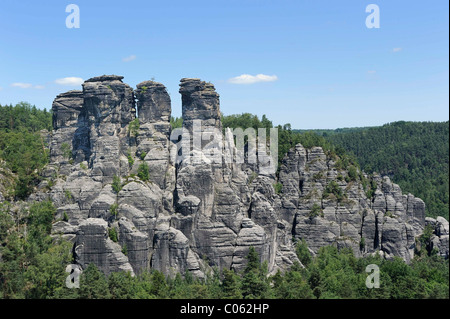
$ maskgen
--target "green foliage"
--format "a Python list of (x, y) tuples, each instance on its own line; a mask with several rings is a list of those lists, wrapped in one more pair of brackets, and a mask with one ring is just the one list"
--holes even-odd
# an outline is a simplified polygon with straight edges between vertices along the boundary
[(359, 244), (360, 250), (361, 251), (363, 251), (365, 248), (365, 238), (363, 237), (362, 236)]
[(376, 184), (375, 180), (371, 179), (370, 181), (370, 185), (367, 185), (367, 181), (366, 183), (363, 179), (363, 186), (365, 186), (366, 192), (366, 196), (370, 199), (372, 199), (374, 196), (378, 186), (377, 187), (377, 182)]
[(281, 194), (282, 192), (283, 185), (280, 183), (276, 183), (272, 186), (274, 186), (275, 193), (277, 194)]
[(272, 122), (268, 120), (264, 114), (260, 120), (257, 115), (253, 115), (249, 113), (245, 113), (237, 115), (230, 115), (226, 116), (222, 115), (222, 125), (224, 129), (229, 128), (233, 129), (237, 128), (241, 128), (244, 130), (247, 128), (252, 128), (256, 130), (260, 128), (264, 128), (269, 129), (273, 127)]
[(168, 285), (166, 281), (166, 279), (163, 273), (158, 271), (154, 271), (151, 276), (150, 279), (151, 286), (150, 293), (151, 294), (155, 296), (160, 298), (164, 298), (167, 297), (168, 291)]
[(51, 130), (52, 126), (52, 117), (51, 113), (45, 110), (38, 110), (35, 106), (22, 102), (15, 106), (9, 105), (4, 106), (0, 105), (0, 160), (4, 160), (8, 168), (15, 174), (14, 189), (13, 195), (18, 199), (25, 199), (32, 192), (34, 185), (38, 183), (40, 179), (39, 174), (43, 167), (48, 163), (49, 153), (46, 147), (43, 136), (40, 133), (41, 130)]
[(278, 271), (271, 279), (273, 283), (273, 289), (274, 298), (281, 299), (311, 299), (315, 298), (315, 297), (308, 282), (304, 276), (300, 267), (294, 266), (292, 269), (283, 275)]
[(137, 137), (139, 135), (140, 123), (138, 118), (136, 118), (130, 122), (129, 125), (128, 129), (129, 135), (133, 137)]
[(147, 163), (147, 162), (144, 161), (139, 165), (137, 173), (138, 177), (143, 181), (148, 181), (149, 179), (149, 167)]
[(351, 181), (356, 181), (358, 177), (358, 173), (356, 167), (352, 165), (352, 166), (349, 167), (348, 172), (348, 177), (349, 177)]
[(180, 118), (176, 117), (172, 117), (170, 118), (170, 122), (172, 129), (172, 130), (177, 128), (181, 128), (182, 126), (183, 120), (180, 116)]
[(118, 236), (117, 231), (115, 227), (112, 227), (108, 229), (108, 234), (110, 239), (114, 242), (118, 242)]
[(392, 218), (394, 217), (394, 215), (392, 211), (386, 211), (385, 216)]
[(64, 284), (68, 273), (65, 272), (65, 266), (71, 263), (72, 259), (72, 243), (65, 241), (61, 241), (61, 242), (48, 248), (48, 250), (36, 256), (34, 261), (25, 272), (24, 279), (27, 283), (25, 287), (25, 297), (28, 299), (41, 299), (57, 297), (59, 293), (65, 289)]
[(134, 164), (135, 161), (134, 160), (133, 156), (132, 156), (130, 151), (128, 151), (127, 156), (128, 163), (130, 168), (132, 168)]
[(138, 291), (139, 287), (138, 288), (138, 283), (136, 279), (132, 277), (130, 272), (126, 272), (120, 271), (122, 272), (115, 272), (111, 274), (108, 278), (108, 286), (112, 299), (130, 299), (135, 298), (135, 295), (139, 293), (141, 294), (145, 293), (142, 291)]
[(126, 257), (128, 254), (128, 249), (126, 244), (124, 244), (121, 251), (122, 251), (122, 252)]
[(432, 253), (432, 244), (431, 239), (433, 235), (434, 231), (434, 229), (432, 225), (428, 224), (429, 225), (426, 225), (422, 234), (418, 239), (416, 239), (416, 252), (420, 257), (421, 255), (422, 257), (424, 250), (429, 257)]
[(61, 150), (63, 157), (69, 160), (72, 159), (72, 150), (69, 144), (67, 143), (62, 143), (61, 146)]
[(143, 160), (144, 160), (147, 154), (146, 152), (142, 152), (140, 155), (140, 159)]
[(327, 198), (331, 196), (329, 195), (333, 195), (336, 199), (339, 202), (343, 201), (346, 197), (342, 189), (336, 181), (332, 180), (326, 187), (323, 193), (323, 198)]
[(318, 180), (324, 178), (324, 176), (323, 172), (321, 172), (314, 174), (313, 177), (314, 180)]
[(428, 217), (444, 216), (448, 220), (449, 204), (449, 122), (407, 122), (401, 121), (388, 124), (382, 126), (332, 134), (327, 137), (329, 141), (344, 148), (355, 155), (363, 170), (368, 173), (377, 172), (383, 175), (389, 175), (393, 181), (399, 185), (404, 192), (409, 192), (424, 200)]
[(226, 269), (224, 269), (222, 273), (223, 273), (223, 278), (221, 286), (221, 288), (223, 292), (222, 298), (225, 299), (240, 299), (244, 296), (242, 296), (241, 287), (241, 279), (234, 271)]
[(247, 265), (244, 271), (242, 279), (242, 294), (245, 299), (253, 299), (268, 298), (270, 295), (270, 283), (267, 277), (267, 262), (261, 265), (258, 254), (254, 248), (255, 247), (250, 247), (249, 252), (247, 258)]
[(297, 242), (296, 247), (296, 253), (301, 263), (306, 267), (308, 267), (310, 264), (312, 260), (312, 258), (311, 253), (310, 253), (305, 240), (302, 237), (301, 241)]
[(73, 200), (73, 196), (71, 192), (69, 191), (71, 190), (65, 190), (64, 195), (65, 193), (65, 198), (70, 202), (74, 201)]
[(119, 214), (118, 209), (118, 204), (116, 203), (112, 204), (110, 207), (110, 211), (111, 215), (115, 217), (117, 220), (118, 212)]
[(111, 299), (111, 294), (109, 290), (108, 282), (106, 276), (93, 264), (89, 264), (87, 268), (83, 272), (80, 277), (80, 287), (77, 292), (78, 292), (78, 298), (83, 299)]
[(51, 201), (47, 200), (48, 201), (37, 202), (32, 204), (29, 209), (28, 221), (27, 224), (29, 229), (31, 235), (34, 229), (37, 232), (41, 232), (44, 234), (50, 234), (53, 219), (56, 213), (56, 209)]
[(121, 191), (122, 187), (122, 185), (120, 177), (116, 175), (114, 175), (113, 178), (112, 187), (113, 191), (117, 194)]
[(0, 202), (0, 244), (4, 242), (8, 235), (8, 232), (10, 228), (14, 226), (14, 221), (11, 214), (10, 213), (10, 204), (7, 202)]
[(14, 106), (10, 105), (0, 105), (0, 131), (12, 132), (13, 131), (19, 131), (23, 129), (32, 132), (37, 132), (41, 130), (46, 130), (50, 131), (52, 128), (52, 114), (45, 109), (41, 110), (37, 109), (36, 106), (32, 106), (28, 103), (24, 102), (20, 102)]
[(248, 185), (249, 185), (258, 177), (258, 173), (254, 172), (252, 172), (248, 180)]
[(2, 258), (0, 265), (0, 291), (3, 298), (51, 298), (57, 296), (64, 287), (66, 277), (65, 268), (72, 260), (72, 244), (63, 240), (52, 240), (50, 233), (56, 210), (50, 201), (30, 203), (30, 207), (22, 211), (16, 211), (8, 204), (0, 204), (0, 254)]
[(312, 218), (319, 216), (323, 217), (323, 211), (320, 205), (316, 203), (314, 203), (309, 214), (309, 217)]

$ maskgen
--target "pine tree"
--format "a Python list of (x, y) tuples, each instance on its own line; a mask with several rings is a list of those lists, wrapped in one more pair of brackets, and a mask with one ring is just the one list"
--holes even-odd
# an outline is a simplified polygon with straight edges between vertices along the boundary
[(104, 274), (99, 270), (95, 264), (91, 263), (82, 273), (80, 278), (79, 299), (110, 299), (111, 297), (110, 290), (109, 292), (108, 282)]
[(244, 271), (242, 282), (242, 291), (243, 297), (247, 299), (266, 298), (268, 295), (270, 288), (267, 277), (267, 264), (261, 265), (258, 254), (254, 248), (255, 247), (250, 247), (247, 259), (248, 260), (247, 265)]
[(239, 276), (233, 271), (228, 269), (224, 269), (222, 273), (223, 273), (223, 278), (221, 288), (222, 288), (223, 296), (224, 299), (240, 299), (243, 297), (240, 288), (241, 290), (241, 285)]

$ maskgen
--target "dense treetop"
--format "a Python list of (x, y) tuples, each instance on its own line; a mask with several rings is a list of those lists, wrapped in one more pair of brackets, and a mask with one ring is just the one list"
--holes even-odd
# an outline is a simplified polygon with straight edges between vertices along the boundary
[(52, 114), (46, 110), (40, 110), (24, 101), (14, 106), (10, 105), (0, 106), (0, 160), (4, 160), (7, 166), (16, 176), (16, 181), (13, 189), (9, 189), (9, 197), (14, 197), (20, 199), (26, 198), (31, 192), (34, 186), (39, 180), (39, 172), (48, 162), (48, 150), (44, 136), (39, 132), (42, 130), (48, 131), (52, 129)]

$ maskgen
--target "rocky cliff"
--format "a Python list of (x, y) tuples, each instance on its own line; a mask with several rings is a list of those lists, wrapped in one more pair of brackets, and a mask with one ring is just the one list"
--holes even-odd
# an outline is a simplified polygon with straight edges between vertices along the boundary
[[(224, 139), (216, 132), (222, 132), (219, 96), (212, 84), (196, 79), (182, 79), (180, 85), (182, 102), (183, 130), (172, 131), (170, 126), (171, 100), (164, 86), (152, 80), (139, 83), (135, 91), (122, 81), (122, 77), (112, 75), (92, 78), (85, 82), (81, 91), (72, 91), (58, 95), (53, 104), (53, 131), (50, 145), (51, 160), (44, 173), (47, 180), (31, 198), (37, 200), (50, 198), (57, 207), (59, 221), (53, 225), (53, 236), (62, 236), (74, 242), (74, 258), (82, 268), (93, 262), (106, 273), (122, 270), (138, 273), (144, 269), (156, 269), (168, 274), (188, 271), (201, 278), (210, 267), (229, 268), (242, 271), (250, 245), (255, 247), (262, 261), (266, 261), (270, 272), (286, 269), (298, 260), (295, 253), (295, 239), (305, 239), (312, 253), (326, 245), (351, 248), (358, 257), (379, 252), (387, 258), (398, 256), (409, 262), (413, 255), (417, 237), (422, 233), (426, 223), (424, 202), (410, 194), (405, 194), (386, 177), (375, 177), (376, 192), (368, 199), (361, 178), (345, 178), (350, 174), (336, 165), (337, 159), (326, 155), (321, 148), (306, 149), (299, 144), (285, 156), (278, 176), (259, 172), (259, 165), (227, 161), (226, 145), (234, 146), (233, 135), (227, 135)], [(448, 222), (446, 231), (442, 221), (428, 220), (437, 229), (434, 241), (442, 255), (448, 254)], [(200, 144), (190, 140), (186, 134), (194, 133), (197, 120), (201, 121)], [(148, 166), (149, 180), (139, 178), (138, 171)], [(221, 139), (212, 147), (205, 147), (213, 139)], [(276, 193), (274, 185), (278, 183), (283, 191)], [(207, 153), (215, 153), (214, 161)]]

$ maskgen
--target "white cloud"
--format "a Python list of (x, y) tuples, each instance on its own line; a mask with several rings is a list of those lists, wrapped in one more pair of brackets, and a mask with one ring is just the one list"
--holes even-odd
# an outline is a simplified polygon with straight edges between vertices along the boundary
[(277, 81), (278, 77), (275, 75), (270, 75), (258, 74), (254, 76), (252, 75), (246, 74), (242, 74), (242, 75), (232, 78), (228, 80), (229, 83), (238, 84), (251, 84), (259, 82), (270, 82)]
[(17, 82), (16, 83), (12, 83), (11, 86), (14, 87), (22, 88), (24, 89), (31, 88), (33, 85), (29, 83), (25, 83)]
[(136, 55), (131, 55), (122, 59), (124, 62), (129, 62), (135, 60), (137, 58)]
[(374, 70), (370, 70), (366, 72), (369, 74), (374, 74), (377, 72)]
[(37, 89), (43, 89), (46, 87), (42, 85), (35, 85), (34, 88)]
[(393, 48), (393, 51), (394, 53), (402, 51), (402, 48), (398, 47), (397, 48)]
[(66, 78), (62, 78), (55, 80), (55, 83), (61, 85), (73, 86), (77, 85), (81, 85), (84, 81), (82, 78), (76, 77), (64, 77)]

